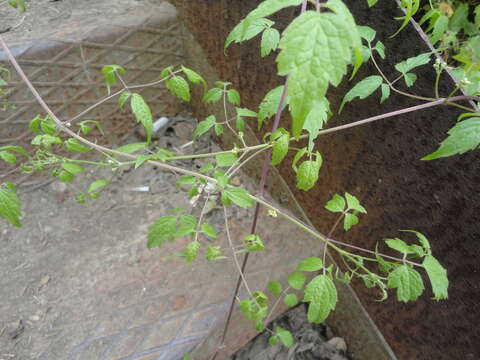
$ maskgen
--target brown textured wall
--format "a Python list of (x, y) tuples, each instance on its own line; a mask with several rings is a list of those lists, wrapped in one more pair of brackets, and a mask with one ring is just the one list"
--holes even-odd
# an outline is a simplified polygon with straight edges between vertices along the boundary
[[(321, 137), (316, 144), (325, 159), (318, 186), (307, 193), (294, 189), (294, 175), (286, 160), (279, 168), (281, 174), (290, 185), (297, 199), (318, 229), (325, 232), (334, 219), (322, 207), (333, 193), (348, 191), (358, 196), (370, 212), (347, 236), (337, 230), (336, 237), (371, 249), (383, 237), (401, 236), (397, 229), (415, 229), (425, 234), (431, 241), (434, 253), (447, 268), (451, 282), (450, 299), (445, 302), (436, 302), (429, 299), (431, 292), (428, 286), (426, 294), (417, 302), (409, 304), (397, 303), (393, 296), (382, 305), (375, 301), (376, 295), (362, 285), (354, 284), (360, 299), (399, 359), (480, 359), (480, 333), (478, 323), (480, 318), (479, 291), (480, 274), (478, 237), (480, 233), (478, 205), (480, 199), (479, 152), (470, 152), (464, 155), (431, 162), (421, 162), (419, 158), (433, 150), (453, 123), (458, 111), (451, 108), (439, 107)], [(241, 1), (227, 0), (194, 2), (177, 0), (177, 5), (188, 29), (202, 49), (209, 63), (224, 80), (232, 81), (241, 94), (244, 105), (255, 109), (267, 90), (281, 83), (275, 73), (274, 54), (262, 60), (258, 52), (259, 43), (258, 39), (243, 46), (233, 46), (225, 58), (223, 54), (223, 42), (228, 32), (258, 1), (252, 0)], [(371, 10), (367, 8), (366, 1), (347, 1), (359, 24), (373, 26), (387, 47), (387, 60), (384, 64), (387, 74), (392, 72), (394, 63), (428, 49), (411, 26), (393, 40), (387, 37), (395, 31), (396, 24), (390, 19), (399, 15), (393, 1), (384, 1)], [(341, 116), (335, 115), (327, 126), (343, 124), (419, 103), (402, 97), (394, 96), (381, 107), (378, 103), (378, 94), (368, 99), (347, 105)], [(419, 79), (413, 88), (416, 94), (432, 95), (434, 74), (432, 69), (423, 68), (417, 72)], [(337, 89), (332, 89), (328, 97), (336, 110), (342, 97), (350, 85), (345, 82)], [(281, 29), (295, 14), (291, 10), (282, 13), (278, 20)], [(207, 113), (197, 99), (193, 106), (200, 117)], [(374, 71), (365, 65), (356, 79), (360, 79)], [(441, 93), (445, 95), (452, 84), (444, 82)], [(283, 119), (284, 126), (288, 126), (288, 119)]]

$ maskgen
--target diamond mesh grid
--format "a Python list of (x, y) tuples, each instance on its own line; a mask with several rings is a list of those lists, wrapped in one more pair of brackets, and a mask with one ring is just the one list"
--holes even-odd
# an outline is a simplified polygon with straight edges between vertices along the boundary
[[(68, 120), (107, 96), (107, 89), (100, 70), (106, 64), (116, 64), (125, 68), (126, 72), (123, 78), (130, 85), (142, 84), (158, 80), (161, 70), (167, 66), (181, 64), (183, 57), (183, 45), (181, 27), (174, 10), (164, 12), (143, 8), (130, 15), (128, 21), (98, 19), (96, 26), (75, 24), (54, 30), (55, 37), (43, 36), (34, 40), (9, 41), (8, 44), (20, 65), (46, 102), (61, 120)], [(29, 149), (33, 134), (27, 129), (28, 122), (38, 114), (45, 115), (28, 89), (6, 60), (4, 54), (0, 50), (0, 67), (4, 67), (12, 71), (6, 98), (13, 108), (4, 111), (0, 110), (0, 146), (11, 144), (21, 145)], [(93, 109), (78, 120), (99, 120), (107, 136), (101, 138), (102, 143), (110, 146), (119, 142), (123, 135), (130, 133), (136, 124), (130, 111), (120, 110), (117, 104), (118, 99), (114, 98)], [(167, 92), (163, 84), (137, 90), (150, 105), (154, 118), (163, 115), (173, 115), (180, 110), (180, 103)], [(7, 177), (11, 178), (12, 168), (6, 168), (3, 162), (0, 167), (0, 181)], [(18, 182), (24, 182), (27, 178), (23, 176)]]

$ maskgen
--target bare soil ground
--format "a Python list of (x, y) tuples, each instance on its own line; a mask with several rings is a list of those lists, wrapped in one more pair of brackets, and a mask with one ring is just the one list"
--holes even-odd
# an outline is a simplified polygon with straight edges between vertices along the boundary
[(11, 7), (4, 1), (0, 1), (0, 33), (5, 33), (9, 36), (22, 37), (27, 37), (33, 34), (42, 33), (71, 19), (84, 18), (112, 17), (126, 13), (138, 5), (147, 3), (156, 6), (165, 0), (80, 0), (26, 0), (27, 12), (21, 13)]
[[(162, 314), (178, 311), (189, 306), (189, 300), (183, 296), (174, 296), (167, 293), (196, 284), (195, 270), (166, 257), (186, 245), (178, 242), (160, 251), (149, 251), (146, 247), (146, 233), (148, 226), (171, 209), (182, 207), (193, 212), (198, 210), (190, 204), (185, 190), (174, 185), (178, 176), (149, 166), (143, 166), (135, 171), (125, 169), (114, 172), (108, 169), (91, 169), (72, 184), (53, 182), (20, 188), (19, 192), (23, 205), (23, 227), (18, 229), (9, 226), (2, 220), (0, 224), (0, 360), (46, 360), (77, 359), (76, 354), (83, 360), (124, 358), (116, 355), (117, 347), (125, 347), (124, 354), (130, 354), (149, 342), (148, 336), (135, 334), (129, 344), (114, 346), (104, 339), (102, 344), (88, 345), (92, 338), (109, 339), (107, 335), (118, 333), (138, 325), (151, 322)], [(161, 134), (158, 145), (170, 149), (178, 149), (190, 140), (195, 121), (190, 115), (181, 114), (174, 118)], [(99, 199), (92, 200), (82, 205), (76, 203), (73, 196), (87, 188), (89, 183), (96, 179), (106, 179), (112, 182)], [(212, 140), (207, 138), (183, 149), (185, 153), (218, 151)], [(223, 223), (222, 213), (213, 202), (208, 210), (208, 221), (220, 229)], [(239, 227), (248, 217), (245, 210), (232, 210), (232, 227)], [(198, 168), (204, 165), (205, 160), (183, 161), (183, 167)], [(162, 341), (169, 338), (168, 332), (163, 328), (159, 331), (152, 330)], [(166, 262), (172, 262), (172, 275), (160, 270)], [(191, 279), (192, 284), (166, 279), (172, 276), (177, 279), (186, 276)], [(142, 138), (132, 134), (125, 143), (138, 142)], [(80, 349), (84, 343), (93, 349)]]

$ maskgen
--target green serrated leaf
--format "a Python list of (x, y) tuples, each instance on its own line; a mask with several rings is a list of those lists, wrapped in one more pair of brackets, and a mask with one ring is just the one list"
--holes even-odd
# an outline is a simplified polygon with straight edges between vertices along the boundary
[(303, 126), (303, 129), (309, 133), (308, 149), (309, 153), (313, 151), (314, 141), (317, 137), (320, 131), (326, 123), (328, 119), (330, 112), (330, 103), (326, 98), (322, 98), (324, 99), (313, 101), (312, 108), (307, 117)]
[(336, 287), (328, 275), (319, 275), (312, 279), (306, 287), (305, 292), (304, 301), (310, 303), (309, 305), (307, 317), (309, 322), (314, 323), (320, 323), (324, 321), (335, 307), (338, 299)]
[(310, 257), (303, 260), (298, 264), (297, 269), (297, 270), (302, 271), (312, 272), (317, 271), (323, 269), (323, 263), (322, 259), (315, 257)]
[(376, 31), (370, 27), (368, 26), (357, 26), (358, 32), (360, 36), (368, 42), (370, 43), (374, 40), (376, 35)]
[(276, 327), (275, 330), (275, 332), (278, 337), (284, 346), (288, 348), (292, 346), (294, 341), (291, 332), (280, 327)]
[(61, 166), (63, 169), (74, 175), (76, 175), (85, 171), (85, 169), (80, 165), (72, 163), (62, 163)]
[(56, 122), (48, 116), (41, 120), (40, 125), (41, 131), (45, 134), (51, 135), (54, 136), (57, 134), (57, 129)]
[(389, 98), (390, 94), (390, 86), (387, 84), (383, 83), (381, 86), (381, 93), (382, 93), (380, 102), (381, 104), (386, 100)]
[(249, 194), (245, 189), (237, 187), (228, 187), (221, 193), (223, 194), (231, 201), (237, 205), (244, 208), (247, 208), (252, 206), (254, 202), (251, 198)]
[(282, 290), (282, 285), (277, 281), (270, 281), (267, 286), (267, 288), (273, 295), (277, 296), (281, 294)]
[(263, 32), (261, 42), (261, 56), (264, 57), (270, 54), (271, 52), (276, 50), (278, 46), (280, 39), (280, 35), (279, 31), (273, 28), (268, 28)]
[(295, 172), (298, 172), (298, 169), (296, 165), (301, 158), (306, 154), (307, 150), (307, 148), (306, 147), (297, 151), (292, 162), (292, 167)]
[(288, 275), (288, 283), (293, 289), (300, 290), (303, 286), (306, 280), (306, 275), (300, 272), (294, 272)]
[(344, 230), (347, 231), (352, 227), (357, 224), (358, 224), (359, 220), (357, 216), (353, 214), (349, 213), (348, 213), (346, 214), (345, 215), (343, 224), (344, 226)]
[(403, 19), (403, 21), (400, 27), (391, 37), (395, 36), (407, 25), (414, 14), (414, 1), (418, 1), (416, 0), (402, 0), (400, 3), (400, 7), (405, 11), (406, 15), (399, 19)]
[(224, 131), (224, 129), (222, 125), (220, 124), (215, 124), (214, 131), (215, 129), (215, 134), (218, 136), (222, 135)]
[(72, 152), (84, 153), (93, 150), (89, 147), (85, 146), (79, 142), (76, 138), (70, 138), (64, 142), (66, 149)]
[(218, 236), (217, 232), (216, 231), (212, 225), (207, 222), (203, 222), (201, 227), (201, 231), (206, 235), (212, 238), (216, 239)]
[(409, 87), (413, 86), (413, 85), (417, 79), (417, 75), (412, 73), (406, 73), (405, 75), (404, 73), (404, 78), (405, 84)]
[(347, 192), (346, 191), (345, 196), (347, 203), (347, 205), (349, 210), (355, 210), (362, 213), (366, 214), (367, 212), (365, 208), (361, 205), (360, 204), (359, 200), (354, 196)]
[(462, 154), (470, 150), (476, 149), (480, 144), (480, 117), (473, 117), (456, 123), (448, 132), (449, 136), (441, 143), (439, 148), (434, 152), (422, 158), (421, 160), (431, 160), (451, 156), (457, 154)]
[(250, 234), (243, 238), (242, 241), (244, 243), (245, 247), (244, 252), (257, 251), (263, 251), (265, 248), (264, 244), (261, 238), (256, 234)]
[(422, 293), (424, 289), (424, 285), (421, 277), (419, 273), (411, 267), (406, 265), (399, 266), (393, 271), (388, 275), (388, 282), (387, 286), (390, 288), (397, 288), (397, 297), (398, 301), (407, 302), (416, 300)]
[(284, 297), (283, 301), (286, 306), (292, 307), (297, 305), (298, 303), (298, 299), (296, 295), (294, 294), (288, 294)]
[(9, 164), (16, 164), (17, 160), (17, 157), (13, 154), (7, 151), (0, 151), (0, 159)]
[(222, 255), (221, 248), (220, 246), (211, 246), (207, 248), (207, 250), (205, 256), (208, 261), (212, 261), (216, 260), (225, 259), (226, 257)]
[(430, 255), (425, 257), (422, 265), (425, 269), (427, 273), (434, 293), (434, 297), (433, 299), (437, 300), (448, 299), (448, 290), (449, 282), (446, 269), (439, 263), (437, 259)]
[(63, 170), (58, 173), (58, 179), (63, 182), (70, 182), (74, 180), (75, 175), (65, 170)]
[(278, 344), (279, 339), (278, 336), (271, 336), (269, 339), (269, 344), (273, 346), (277, 344)]
[(430, 244), (427, 238), (421, 233), (414, 230), (400, 230), (403, 232), (408, 232), (412, 233), (416, 235), (420, 243), (424, 249), (427, 255), (430, 255), (431, 253), (431, 249)]
[(399, 252), (406, 254), (410, 254), (414, 253), (414, 252), (407, 243), (406, 243), (402, 240), (398, 238), (393, 238), (391, 239), (384, 239), (386, 244), (391, 248)]
[(272, 152), (272, 156), (271, 165), (275, 166), (276, 165), (282, 162), (287, 154), (289, 149), (290, 135), (285, 129), (281, 128), (276, 131), (271, 137), (273, 141)]
[(302, 163), (299, 167), (297, 173), (297, 185), (296, 183), (297, 188), (306, 191), (310, 190), (316, 183), (318, 181), (319, 173), (322, 163), (322, 159), (321, 155), (317, 151), (316, 156), (316, 160), (307, 160)]
[(26, 10), (25, 1), (23, 0), (8, 0), (8, 4), (14, 8), (17, 9), (21, 12), (25, 12)]
[(329, 0), (326, 5), (334, 12), (325, 12), (307, 11), (295, 19), (284, 32), (279, 44), (281, 51), (277, 59), (279, 75), (289, 75), (288, 93), (290, 98), (290, 110), (293, 118), (292, 135), (298, 139), (303, 128), (304, 123), (312, 107), (313, 102), (324, 98), (329, 84), (337, 86), (347, 71), (347, 65), (352, 63), (353, 48), (361, 49), (361, 40), (351, 14), (344, 4), (339, 0)]
[(216, 117), (213, 115), (209, 115), (206, 119), (198, 123), (198, 124), (196, 128), (193, 133), (193, 137), (196, 138), (203, 135), (204, 134), (210, 130), (216, 123)]
[(178, 222), (178, 227), (174, 235), (175, 238), (177, 238), (188, 235), (194, 233), (197, 226), (198, 219), (194, 216), (189, 214), (184, 214), (179, 217)]
[(133, 94), (127, 91), (125, 91), (121, 93), (118, 100), (118, 105), (121, 109), (123, 106), (130, 97)]
[[(292, 6), (296, 6), (300, 4), (303, 0), (265, 0), (258, 5), (258, 7), (251, 11), (243, 21), (240, 29), (240, 33), (243, 39), (246, 40), (247, 35), (251, 28), (254, 23), (277, 12), (282, 9)], [(254, 36), (248, 37), (250, 38)]]
[(368, 5), (369, 7), (373, 7), (378, 1), (379, 0), (367, 0)]
[(358, 83), (351, 89), (347, 93), (343, 99), (339, 111), (340, 114), (343, 109), (344, 105), (349, 102), (356, 98), (364, 99), (371, 95), (377, 88), (381, 86), (383, 79), (381, 76), (376, 75), (372, 75), (362, 80)]
[(226, 39), (224, 46), (225, 49), (233, 43), (241, 43), (245, 41), (249, 40), (256, 36), (264, 30), (268, 28), (274, 24), (274, 22), (266, 18), (260, 17), (261, 18), (249, 19), (245, 19), (235, 26), (229, 34)]
[(378, 40), (374, 48), (373, 49), (379, 54), (382, 59), (385, 59), (385, 47), (383, 43), (379, 41)]
[(137, 121), (138, 122), (142, 123), (145, 129), (147, 137), (147, 144), (151, 143), (151, 139), (153, 132), (153, 127), (152, 114), (150, 108), (143, 98), (140, 94), (134, 93), (131, 97), (131, 103), (130, 101), (132, 111)]
[(168, 241), (172, 241), (174, 239), (174, 235), (176, 231), (177, 223), (177, 217), (169, 215), (170, 216), (164, 216), (160, 218), (153, 224), (149, 227), (147, 248), (159, 247), (164, 243)]
[(21, 213), (20, 209), (21, 203), (17, 195), (16, 189), (12, 182), (5, 182), (0, 185), (0, 216), (10, 222), (14, 226), (21, 227), (20, 217)]
[(185, 176), (181, 176), (177, 181), (177, 186), (184, 185), (190, 185), (196, 183), (196, 177), (192, 175), (183, 175)]
[(435, 22), (433, 27), (431, 39), (432, 43), (433, 44), (437, 43), (448, 29), (449, 23), (449, 18), (445, 15), (441, 14), (439, 18), (437, 18)]
[(170, 76), (172, 71), (174, 67), (175, 66), (169, 66), (165, 68), (164, 68), (160, 74), (160, 78), (163, 79), (164, 79)]
[(219, 154), (215, 156), (217, 166), (220, 167), (226, 167), (234, 165), (237, 161), (238, 160), (236, 154), (232, 153), (234, 152), (228, 152), (230, 153), (225, 153)]
[(415, 68), (429, 63), (430, 61), (431, 53), (429, 52), (427, 53), (423, 53), (414, 57), (410, 58), (407, 59), (395, 65), (395, 69), (400, 72), (404, 74), (408, 73), (410, 71)]
[(213, 103), (221, 99), (223, 95), (223, 89), (217, 88), (213, 88), (209, 90), (206, 93), (203, 98), (203, 102), (206, 104)]
[(332, 212), (342, 212), (345, 210), (345, 206), (346, 204), (344, 199), (341, 195), (337, 194), (335, 194), (332, 198), (332, 199), (327, 202), (325, 206), (326, 209)]
[(40, 132), (40, 124), (42, 120), (41, 116), (40, 115), (36, 115), (29, 123), (29, 126), (28, 126), (31, 132), (38, 133)]
[(198, 251), (200, 248), (200, 244), (198, 241), (194, 241), (187, 245), (187, 246), (182, 253), (182, 257), (184, 257), (187, 262), (187, 263), (191, 265), (193, 261), (197, 258)]
[(109, 184), (109, 181), (105, 180), (95, 180), (95, 181), (91, 183), (87, 191), (89, 192), (87, 193), (96, 193), (100, 190), (104, 188), (105, 186)]
[(190, 88), (187, 81), (182, 77), (180, 76), (173, 76), (166, 81), (166, 86), (172, 94), (183, 100), (187, 102), (189, 102), (191, 98), (190, 92)]
[[(275, 88), (271, 90), (267, 93), (262, 101), (259, 106), (258, 117), (258, 130), (262, 127), (264, 120), (273, 116), (277, 112), (284, 87), (283, 85)], [(288, 96), (287, 98), (284, 107), (288, 104)]]
[(206, 82), (203, 77), (196, 72), (182, 65), (181, 68), (187, 78), (191, 83), (198, 84), (202, 84), (205, 90), (207, 85)]
[(216, 170), (213, 175), (214, 175), (214, 177), (220, 187), (225, 188), (229, 183), (229, 178), (226, 176), (224, 171), (220, 170)]
[(237, 106), (239, 106), (241, 101), (240, 96), (240, 95), (237, 90), (233, 89), (229, 89), (227, 92), (227, 100), (231, 103)]
[(123, 75), (125, 74), (125, 69), (122, 67), (118, 65), (105, 65), (101, 70), (102, 73), (107, 84), (108, 91), (110, 94), (110, 87), (111, 85), (115, 85), (117, 83), (117, 79), (116, 74)]
[(48, 149), (53, 145), (56, 144), (60, 144), (63, 142), (62, 141), (59, 137), (46, 134), (42, 135), (39, 135), (35, 136), (31, 143), (33, 145), (44, 147)]
[(117, 148), (115, 150), (119, 152), (130, 154), (140, 150), (145, 149), (147, 144), (144, 142), (140, 142), (142, 143), (133, 143), (124, 145)]
[(21, 146), (11, 145), (8, 145), (4, 146), (0, 146), (0, 151), (6, 151), (15, 152), (24, 156), (29, 157), (31, 156), (27, 153), (27, 151)]

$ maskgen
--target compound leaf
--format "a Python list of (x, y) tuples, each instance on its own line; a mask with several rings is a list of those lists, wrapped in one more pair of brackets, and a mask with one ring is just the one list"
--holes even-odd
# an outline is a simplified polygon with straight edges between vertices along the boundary
[(337, 86), (347, 71), (347, 65), (351, 64), (353, 56), (352, 48), (361, 48), (361, 40), (351, 14), (346, 6), (339, 0), (331, 0), (325, 5), (334, 11), (318, 13), (314, 11), (307, 11), (295, 19), (284, 32), (279, 44), (281, 51), (277, 59), (279, 75), (289, 75), (288, 93), (290, 98), (290, 109), (293, 118), (292, 133), (295, 138), (299, 137), (306, 119), (315, 101), (324, 98), (329, 84)]

